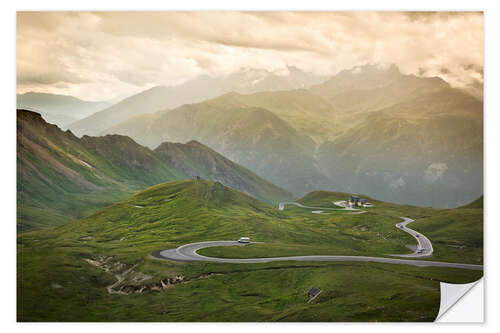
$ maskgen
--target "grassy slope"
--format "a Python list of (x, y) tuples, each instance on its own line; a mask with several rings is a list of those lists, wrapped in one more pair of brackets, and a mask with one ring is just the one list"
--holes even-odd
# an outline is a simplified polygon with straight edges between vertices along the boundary
[[(467, 205), (453, 209), (436, 209), (404, 205), (400, 205), (369, 199), (375, 203), (375, 207), (367, 209), (371, 215), (406, 216), (415, 219), (415, 222), (409, 225), (409, 227), (423, 233), (432, 241), (434, 252), (432, 259), (461, 262), (478, 263), (483, 263), (483, 202), (482, 197)], [(322, 192), (313, 192), (299, 201), (305, 204), (319, 204), (327, 202), (329, 200), (336, 200), (342, 197), (342, 193)]]
[(481, 197), (468, 204), (461, 207), (460, 208), (468, 209), (471, 208), (479, 208), (483, 209), (484, 205), (484, 199), (482, 195)]
[[(177, 263), (148, 259), (150, 251), (174, 247), (193, 241), (234, 239), (244, 234), (267, 244), (272, 255), (296, 251), (305, 254), (323, 253), (380, 254), (405, 251), (403, 244), (408, 236), (404, 233), (398, 233), (392, 225), (399, 219), (388, 216), (389, 212), (400, 215), (406, 208), (401, 206), (378, 203), (378, 211), (359, 215), (338, 214), (319, 216), (298, 208), (280, 211), (232, 189), (206, 181), (177, 181), (156, 186), (100, 211), (84, 219), (54, 228), (20, 233), (18, 237), (18, 321), (190, 321), (367, 321), (433, 320), (439, 308), (439, 280), (453, 283), (470, 282), (482, 276), (482, 272), (439, 268), (422, 268), (394, 265), (351, 263), (318, 263), (298, 262), (245, 265), (206, 263)], [(178, 285), (165, 291), (128, 295), (108, 295), (105, 288), (115, 282), (114, 276), (90, 265), (83, 259), (95, 259), (102, 255), (113, 256), (112, 262), (119, 262), (149, 276), (143, 283), (130, 279), (124, 282), (131, 285), (154, 283), (166, 277), (182, 275), (188, 280), (212, 273), (209, 277)], [(305, 304), (306, 291), (314, 285), (325, 291), (313, 304)], [(416, 209), (410, 216), (422, 216), (426, 211)], [(253, 250), (258, 248), (253, 245), (243, 249)], [(384, 233), (390, 229), (393, 234), (389, 237)], [(341, 194), (331, 194), (337, 199)]]
[[(433, 256), (424, 260), (432, 260), (481, 264), (483, 260), (483, 208), (436, 209), (387, 203), (364, 196), (374, 203), (375, 207), (365, 209), (367, 213), (356, 215), (336, 211), (332, 212), (325, 211), (326, 214), (312, 216), (309, 210), (288, 205), (285, 211), (302, 218), (301, 225), (321, 233), (325, 240), (325, 245), (317, 241), (312, 244), (308, 243), (302, 244), (296, 241), (281, 240), (263, 244), (254, 244), (249, 247), (219, 248), (210, 248), (199, 251), (202, 254), (223, 257), (238, 257), (242, 258), (315, 254), (342, 254), (384, 256), (391, 254), (403, 254), (412, 252), (404, 246), (417, 244), (412, 236), (397, 229), (394, 225), (401, 220), (399, 216), (411, 217), (415, 220), (409, 227), (423, 233), (431, 240), (434, 250)], [(305, 205), (320, 207), (334, 207), (333, 202), (348, 198), (350, 194), (338, 192), (315, 191), (297, 201)], [(334, 232), (334, 237), (328, 238)]]
[(483, 197), (480, 198), (464, 206), (453, 209), (446, 209), (440, 210), (435, 214), (421, 218), (415, 226), (415, 229), (429, 236), (433, 242), (434, 252), (434, 257), (438, 260), (449, 257), (464, 258), (473, 263), (483, 263)]

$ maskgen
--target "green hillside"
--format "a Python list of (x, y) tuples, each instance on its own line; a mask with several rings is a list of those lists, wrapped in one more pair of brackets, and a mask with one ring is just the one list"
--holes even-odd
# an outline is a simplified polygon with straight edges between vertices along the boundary
[[(452, 209), (436, 209), (394, 204), (376, 200), (367, 196), (362, 196), (374, 203), (375, 207), (368, 209), (373, 214), (387, 214), (393, 216), (406, 216), (416, 220), (409, 227), (426, 235), (432, 242), (434, 250), (432, 260), (466, 261), (472, 263), (483, 263), (483, 212), (482, 197), (467, 205)], [(345, 199), (349, 194), (337, 192), (318, 191), (309, 194), (298, 201), (306, 205), (325, 205), (329, 202)]]
[(482, 210), (484, 203), (484, 199), (482, 195), (481, 197), (468, 204), (458, 208), (466, 208), (464, 209), (473, 208), (481, 208)]
[[(258, 264), (179, 263), (152, 259), (149, 255), (152, 251), (175, 247), (195, 241), (236, 239), (243, 235), (264, 243), (242, 247), (205, 249), (199, 253), (234, 257), (323, 254), (380, 255), (409, 252), (405, 245), (414, 242), (413, 238), (393, 227), (402, 214), (416, 219), (438, 216), (444, 211), (385, 203), (374, 200), (376, 204), (368, 213), (355, 215), (343, 212), (320, 215), (299, 208), (280, 211), (231, 188), (210, 181), (184, 180), (157, 185), (86, 217), (59, 227), (23, 232), (18, 235), (18, 313), (18, 320), (23, 321), (280, 321), (433, 321), (439, 309), (439, 281), (462, 283), (473, 281), (482, 275), (481, 271), (383, 264), (350, 263), (289, 262)], [(307, 196), (302, 202), (316, 204), (343, 198), (343, 193), (321, 192)], [(467, 252), (447, 254), (438, 248), (442, 260), (465, 262), (475, 261)], [(313, 285), (325, 291), (313, 304), (306, 304), (306, 292)], [(451, 223), (461, 217), (462, 209), (448, 211), (454, 215)], [(430, 240), (439, 233), (429, 230)], [(431, 224), (441, 224), (438, 219)]]
[(148, 149), (138, 145), (130, 138), (118, 136), (79, 139), (69, 131), (63, 132), (57, 126), (46, 123), (39, 114), (23, 110), (18, 110), (17, 125), (17, 182), (18, 228), (24, 229), (36, 226), (59, 224), (73, 218), (80, 218), (99, 208), (105, 207), (136, 190), (164, 181), (182, 178), (182, 174), (167, 166)]
[(447, 209), (441, 210), (436, 214), (420, 219), (418, 224), (415, 224), (415, 229), (427, 235), (432, 236), (433, 243), (436, 258), (441, 258), (455, 253), (457, 257), (461, 256), (465, 256), (472, 261), (483, 262), (484, 223), (483, 204), (483, 196), (469, 204), (455, 209)]
[(164, 142), (154, 150), (168, 165), (171, 165), (184, 174), (192, 178), (199, 176), (202, 178), (221, 182), (226, 185), (253, 196), (262, 201), (276, 206), (280, 202), (292, 200), (294, 197), (291, 193), (280, 188), (266, 181), (249, 170), (235, 163), (213, 150), (203, 145), (196, 141), (191, 141), (185, 144)]

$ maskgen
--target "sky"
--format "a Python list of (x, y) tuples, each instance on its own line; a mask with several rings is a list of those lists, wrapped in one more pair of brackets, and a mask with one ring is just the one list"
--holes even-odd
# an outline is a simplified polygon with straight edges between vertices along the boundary
[(467, 90), (481, 98), (483, 86), (483, 14), (479, 12), (228, 12), (207, 11), (203, 12), (17, 12), (17, 93), (32, 91), (72, 95), (87, 100), (110, 100), (130, 95), (157, 85), (177, 85), (201, 75), (219, 76), (227, 75), (243, 68), (262, 68), (283, 75), (287, 75), (287, 66), (294, 66), (306, 71), (323, 75), (334, 75), (342, 70), (366, 64), (397, 65), (402, 73), (428, 77), (439, 76), (455, 87)]

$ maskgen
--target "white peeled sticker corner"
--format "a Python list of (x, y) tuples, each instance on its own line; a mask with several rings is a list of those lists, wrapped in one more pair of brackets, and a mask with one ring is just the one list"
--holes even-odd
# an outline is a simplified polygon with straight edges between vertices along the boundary
[(472, 283), (464, 284), (458, 284), (440, 283), (440, 292), (441, 296), (439, 313), (434, 322), (461, 323), (480, 323), (484, 322), (484, 285), (483, 278), (482, 278)]

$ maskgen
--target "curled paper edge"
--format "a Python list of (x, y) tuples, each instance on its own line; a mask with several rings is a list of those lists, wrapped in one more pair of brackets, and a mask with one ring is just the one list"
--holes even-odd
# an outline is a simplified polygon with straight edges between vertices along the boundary
[[(466, 284), (452, 284), (440, 282), (440, 293), (441, 297), (440, 304), (440, 310), (434, 322), (484, 322), (483, 307), (484, 298), (483, 279), (482, 278), (474, 282)], [(467, 294), (471, 294), (470, 300)], [(474, 293), (470, 292), (474, 288)]]

